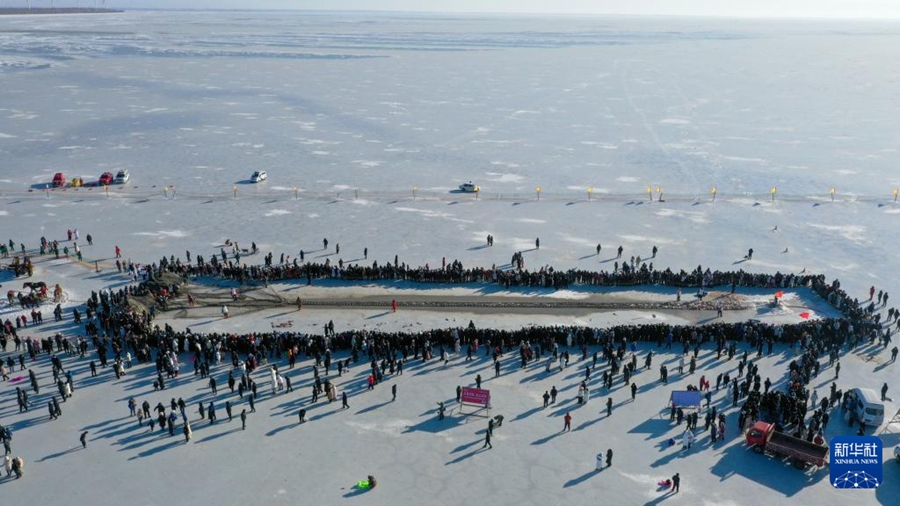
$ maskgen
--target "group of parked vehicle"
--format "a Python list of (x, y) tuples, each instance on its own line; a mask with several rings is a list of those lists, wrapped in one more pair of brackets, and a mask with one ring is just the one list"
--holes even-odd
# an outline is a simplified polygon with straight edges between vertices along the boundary
[[(115, 176), (110, 172), (101, 173), (96, 186), (105, 186), (123, 184), (127, 183), (130, 178), (130, 172), (126, 169), (121, 169)], [(57, 172), (52, 179), (52, 187), (58, 188), (67, 186), (66, 175), (61, 172)], [(476, 193), (480, 191), (480, 187), (470, 181), (459, 186), (459, 190), (468, 193)], [(254, 171), (249, 179), (253, 183), (259, 183), (267, 180), (267, 171)], [(86, 184), (82, 177), (75, 177), (69, 182), (68, 186), (73, 187), (80, 187)]]
[[(130, 179), (130, 172), (126, 169), (120, 169), (115, 176), (110, 172), (105, 172), (101, 174), (97, 182), (97, 186), (107, 186), (115, 184), (126, 184)], [(52, 182), (52, 187), (57, 188), (68, 186), (73, 187), (80, 187), (85, 185), (83, 178), (79, 177), (74, 178), (67, 184), (65, 173), (59, 172), (54, 175)]]

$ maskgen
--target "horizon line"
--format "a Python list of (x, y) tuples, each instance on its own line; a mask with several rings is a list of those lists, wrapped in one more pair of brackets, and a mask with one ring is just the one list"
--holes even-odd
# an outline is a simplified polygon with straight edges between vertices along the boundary
[(753, 15), (704, 14), (690, 13), (681, 14), (669, 13), (664, 14), (600, 12), (540, 12), (470, 11), (418, 10), (373, 9), (328, 9), (254, 8), (211, 8), (147, 7), (107, 7), (125, 12), (134, 11), (189, 12), (286, 12), (309, 13), (352, 13), (365, 14), (444, 15), (454, 15), (473, 16), (488, 15), (522, 17), (581, 17), (631, 17), (654, 18), (706, 18), (740, 20), (812, 20), (835, 21), (847, 20), (858, 21), (900, 21), (900, 13), (886, 16), (882, 15), (841, 16), (821, 15), (793, 15), (789, 14), (769, 15), (765, 14)]

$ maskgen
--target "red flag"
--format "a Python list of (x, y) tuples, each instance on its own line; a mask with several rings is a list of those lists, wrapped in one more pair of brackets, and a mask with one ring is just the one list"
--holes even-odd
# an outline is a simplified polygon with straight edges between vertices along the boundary
[(775, 295), (776, 298), (782, 298), (784, 294), (784, 292), (782, 291), (777, 291)]
[(802, 312), (804, 313), (800, 313), (799, 316), (804, 319), (809, 319), (810, 315), (810, 313), (808, 312)]

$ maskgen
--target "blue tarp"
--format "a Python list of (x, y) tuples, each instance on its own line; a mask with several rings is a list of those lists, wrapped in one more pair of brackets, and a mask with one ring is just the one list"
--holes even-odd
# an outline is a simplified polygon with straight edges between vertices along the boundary
[(673, 391), (670, 397), (670, 401), (674, 403), (675, 407), (687, 407), (698, 408), (701, 406), (702, 398), (701, 392), (695, 390), (693, 391)]

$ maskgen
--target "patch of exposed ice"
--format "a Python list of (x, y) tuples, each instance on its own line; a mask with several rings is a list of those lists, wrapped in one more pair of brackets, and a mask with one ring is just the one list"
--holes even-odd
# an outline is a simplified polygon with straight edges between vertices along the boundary
[(730, 156), (722, 155), (721, 158), (727, 160), (732, 161), (747, 162), (764, 163), (768, 161), (768, 160), (762, 158), (746, 157), (734, 156)]
[(689, 120), (677, 118), (665, 118), (659, 121), (660, 124), (668, 124), (683, 125), (692, 123)]
[(807, 223), (808, 226), (830, 233), (838, 235), (856, 244), (866, 244), (871, 242), (866, 233), (866, 227), (861, 225), (827, 225), (823, 224)]
[(486, 179), (493, 182), (510, 183), (517, 183), (522, 181), (524, 177), (518, 174), (506, 173), (486, 172), (485, 174), (492, 177)]
[(169, 238), (183, 238), (188, 237), (192, 234), (181, 230), (174, 229), (176, 230), (162, 230), (155, 232), (140, 232), (134, 233), (131, 235), (143, 236), (147, 236), (154, 237), (158, 239)]

